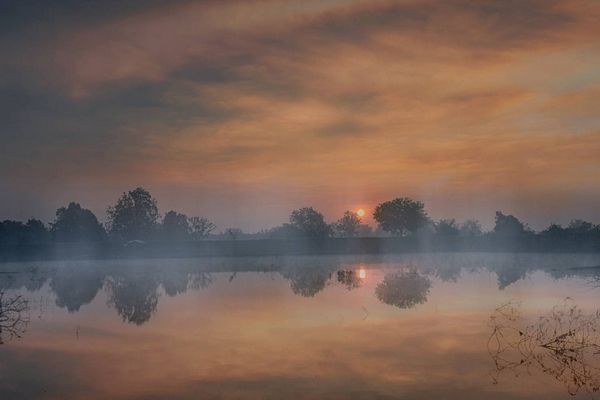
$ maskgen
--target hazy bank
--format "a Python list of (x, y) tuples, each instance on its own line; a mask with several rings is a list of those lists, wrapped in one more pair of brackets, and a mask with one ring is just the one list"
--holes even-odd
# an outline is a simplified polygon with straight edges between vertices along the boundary
[(130, 244), (129, 246), (113, 242), (71, 243), (52, 243), (40, 245), (0, 246), (0, 261), (29, 260), (148, 258), (209, 257), (231, 256), (235, 257), (250, 256), (307, 255), (334, 254), (393, 254), (413, 252), (594, 252), (600, 252), (600, 243), (592, 242), (577, 242), (557, 243), (541, 237), (529, 236), (520, 238), (507, 238), (501, 239), (488, 237), (470, 238), (452, 237), (454, 238), (382, 237), (348, 238), (328, 238), (316, 240), (259, 239), (253, 240), (216, 240), (175, 242), (157, 241)]

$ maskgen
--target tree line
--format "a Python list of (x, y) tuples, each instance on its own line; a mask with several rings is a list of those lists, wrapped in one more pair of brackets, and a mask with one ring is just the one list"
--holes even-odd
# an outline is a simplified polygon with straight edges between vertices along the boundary
[(197, 216), (191, 217), (170, 210), (161, 218), (156, 201), (146, 189), (140, 187), (124, 193), (115, 203), (107, 208), (107, 224), (101, 224), (91, 210), (83, 208), (80, 204), (73, 202), (56, 210), (54, 221), (46, 225), (41, 220), (31, 219), (25, 222), (6, 220), (0, 223), (0, 244), (7, 246), (30, 245), (42, 244), (50, 242), (100, 242), (111, 240), (119, 242), (157, 240), (179, 241), (184, 240), (198, 240), (206, 238), (217, 226), (206, 218)]
[(305, 207), (291, 211), (288, 222), (274, 228), (254, 233), (247, 233), (235, 228), (228, 228), (217, 234), (213, 232), (217, 226), (206, 217), (196, 216), (191, 217), (172, 210), (160, 216), (156, 199), (144, 188), (139, 187), (122, 194), (115, 203), (107, 208), (107, 220), (105, 224), (101, 224), (93, 212), (74, 202), (58, 209), (52, 222), (47, 225), (37, 219), (31, 219), (25, 222), (8, 220), (0, 222), (0, 246), (8, 247), (70, 242), (97, 242), (112, 241), (124, 243), (141, 241), (191, 241), (207, 239), (297, 239), (320, 240), (333, 237), (345, 238), (379, 236), (393, 236), (443, 240), (470, 239), (482, 238), (498, 242), (541, 239), (551, 244), (588, 243), (600, 245), (600, 226), (581, 220), (574, 220), (566, 227), (554, 223), (540, 232), (535, 232), (528, 225), (512, 215), (496, 212), (494, 228), (486, 233), (477, 220), (469, 220), (459, 223), (454, 219), (443, 219), (436, 221), (429, 217), (422, 202), (403, 197), (380, 203), (374, 210), (373, 217), (378, 227), (374, 230), (355, 212), (347, 211), (335, 222), (327, 223), (323, 215), (312, 207)]

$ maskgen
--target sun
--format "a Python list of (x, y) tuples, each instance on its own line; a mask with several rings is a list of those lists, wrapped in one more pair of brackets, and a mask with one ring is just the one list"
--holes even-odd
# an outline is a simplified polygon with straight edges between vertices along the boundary
[(365, 210), (361, 208), (357, 210), (356, 213), (359, 217), (364, 217), (365, 215)]

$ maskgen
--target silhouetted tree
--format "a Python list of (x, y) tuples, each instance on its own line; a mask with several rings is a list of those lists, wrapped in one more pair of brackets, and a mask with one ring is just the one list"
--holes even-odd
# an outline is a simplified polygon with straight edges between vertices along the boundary
[(194, 240), (200, 240), (209, 236), (212, 231), (216, 228), (216, 225), (210, 221), (206, 218), (202, 217), (196, 217), (192, 217), (188, 220), (190, 227), (191, 235)]
[(528, 228), (522, 222), (512, 215), (506, 215), (499, 211), (496, 211), (494, 233), (497, 235), (507, 237), (515, 236), (519, 236), (524, 234), (528, 232)]
[(114, 237), (121, 240), (146, 239), (150, 238), (155, 234), (159, 215), (156, 200), (144, 189), (139, 187), (131, 191), (126, 192), (120, 197), (115, 205), (108, 208), (108, 223), (110, 230), (110, 234)]
[(554, 243), (562, 242), (568, 239), (568, 230), (557, 224), (552, 224), (540, 233), (541, 236), (550, 240)]
[(276, 239), (292, 239), (297, 238), (302, 236), (301, 232), (289, 223), (284, 223), (283, 225), (270, 229), (267, 233), (268, 237)]
[(45, 243), (49, 240), (49, 235), (48, 231), (43, 223), (36, 219), (29, 219), (25, 224), (19, 221), (6, 220), (0, 223), (0, 245), (4, 247), (10, 247), (28, 245), (35, 245)]
[(454, 237), (458, 236), (460, 232), (459, 227), (455, 220), (456, 219), (442, 219), (435, 224), (435, 229), (437, 234), (441, 236), (448, 237)]
[(303, 236), (316, 239), (330, 236), (332, 232), (331, 228), (325, 221), (323, 215), (311, 207), (306, 207), (292, 211), (290, 218), (290, 225), (303, 235)]
[(165, 214), (162, 223), (161, 228), (161, 232), (163, 239), (172, 241), (185, 240), (189, 239), (190, 229), (187, 216), (183, 214), (177, 213), (174, 211), (170, 211)]
[(379, 204), (374, 211), (373, 216), (383, 230), (398, 235), (404, 235), (410, 233), (414, 233), (420, 228), (424, 226), (429, 220), (428, 216), (424, 210), (424, 203), (405, 197), (399, 198)]
[(600, 249), (600, 226), (581, 220), (574, 220), (565, 228), (557, 224), (552, 224), (538, 235), (544, 240), (543, 242), (547, 249), (556, 249), (558, 248), (585, 251), (589, 250), (594, 251)]
[(224, 237), (228, 240), (236, 240), (240, 238), (244, 235), (244, 233), (241, 229), (237, 228), (228, 228), (223, 232)]
[(385, 275), (384, 280), (376, 287), (375, 292), (378, 299), (383, 303), (395, 306), (402, 309), (415, 307), (415, 305), (425, 303), (431, 286), (430, 279), (413, 270), (403, 272), (395, 273)]
[(478, 237), (483, 235), (483, 230), (479, 221), (475, 220), (467, 220), (460, 225), (459, 232), (460, 236), (470, 238)]
[(98, 221), (95, 215), (90, 210), (83, 208), (77, 203), (71, 202), (68, 206), (57, 209), (55, 221), (51, 225), (50, 232), (54, 241), (61, 242), (81, 242), (88, 241), (92, 242), (104, 240), (106, 234), (104, 228)]
[(571, 221), (567, 228), (570, 232), (578, 235), (582, 235), (589, 234), (594, 229), (594, 225), (592, 223), (578, 219), (576, 219)]
[(48, 242), (50, 238), (50, 235), (48, 230), (43, 222), (37, 219), (29, 219), (25, 225), (26, 231), (26, 243), (31, 244), (42, 244)]
[(19, 221), (5, 220), (0, 223), (0, 244), (4, 247), (11, 247), (19, 245), (25, 243), (26, 232), (25, 227), (23, 223)]
[(356, 237), (359, 233), (359, 229), (361, 225), (361, 218), (354, 212), (350, 211), (346, 211), (340, 219), (333, 224), (333, 229), (336, 235), (340, 237)]

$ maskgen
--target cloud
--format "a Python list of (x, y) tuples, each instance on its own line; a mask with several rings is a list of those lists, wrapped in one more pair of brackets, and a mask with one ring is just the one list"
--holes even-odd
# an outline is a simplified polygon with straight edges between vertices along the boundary
[[(375, 202), (400, 193), (423, 197), (438, 205), (439, 199), (495, 191), (522, 195), (532, 202), (538, 192), (563, 198), (566, 184), (573, 192), (572, 204), (580, 192), (591, 198), (600, 194), (587, 188), (598, 166), (595, 156), (599, 122), (592, 111), (599, 82), (597, 48), (599, 6), (593, 2), (524, 0), (519, 2), (485, 1), (299, 1), (257, 1), (155, 2), (147, 8), (134, 4), (123, 14), (107, 6), (95, 15), (85, 8), (69, 7), (74, 16), (61, 13), (60, 22), (43, 21), (37, 34), (22, 34), (40, 15), (15, 10), (0, 45), (0, 103), (2, 111), (0, 175), (9, 190), (25, 193), (23, 186), (40, 185), (53, 194), (53, 206), (65, 201), (73, 188), (99, 185), (120, 190), (143, 183), (162, 195), (175, 190), (205, 192), (206, 202), (219, 204), (233, 191), (240, 193), (240, 202), (249, 198), (284, 209), (308, 201), (334, 214), (344, 210), (331, 202), (363, 197)], [(192, 210), (197, 201), (167, 205)], [(557, 204), (553, 212), (573, 212), (573, 207)], [(229, 217), (223, 211), (215, 219)], [(95, 204), (101, 211), (107, 204)]]

